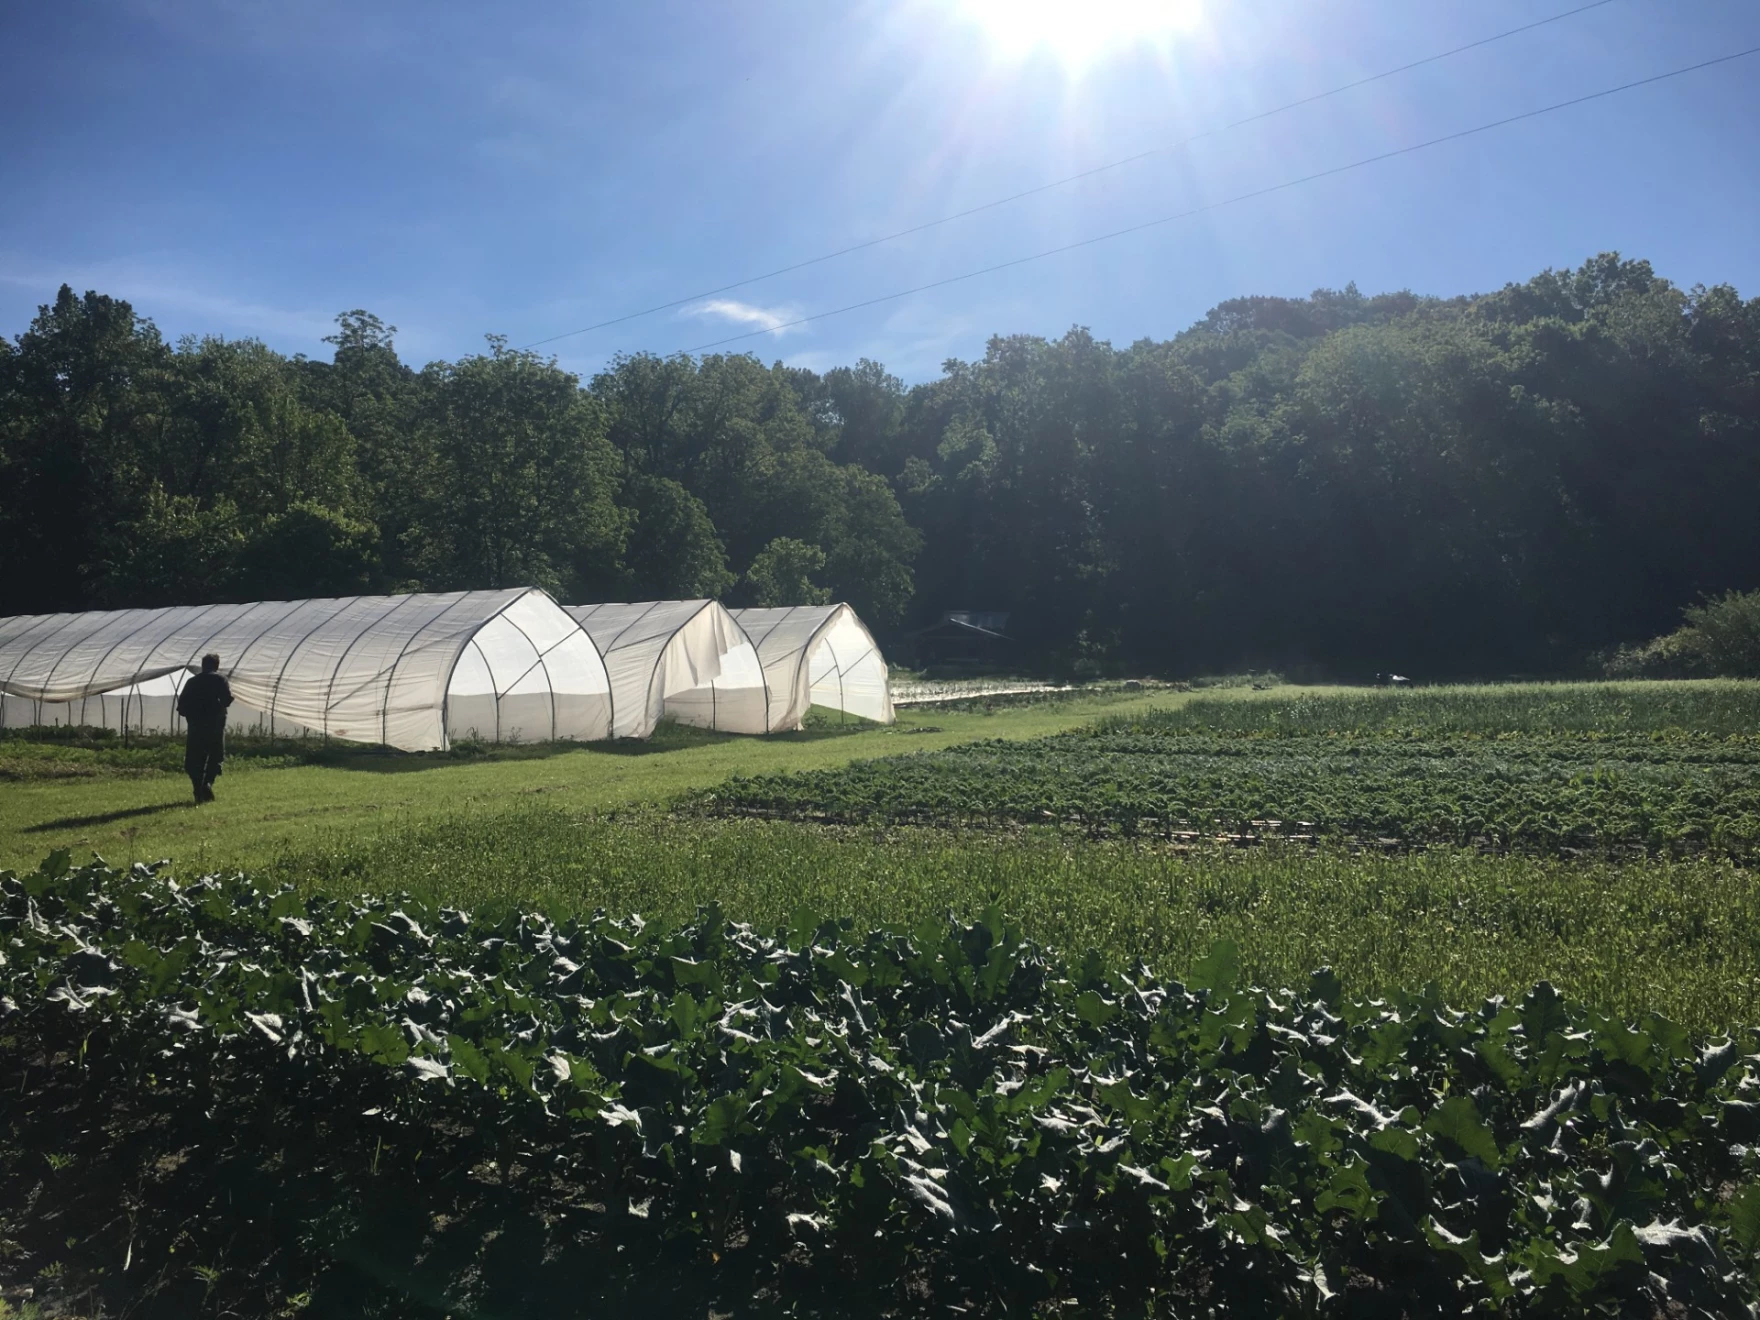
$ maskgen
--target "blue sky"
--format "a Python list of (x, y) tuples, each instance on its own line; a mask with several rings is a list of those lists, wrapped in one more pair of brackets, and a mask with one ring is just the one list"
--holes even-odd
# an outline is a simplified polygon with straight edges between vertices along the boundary
[[(485, 332), (522, 344), (731, 282), (1150, 148), (1167, 148), (1134, 165), (806, 270), (544, 347), (570, 369), (590, 374), (618, 351), (681, 351), (767, 323), (844, 305), (1242, 193), (1760, 42), (1760, 5), (1751, 0), (1627, 0), (1230, 132), (1175, 144), (1240, 117), (1575, 6), (1577, 0), (1167, 0), (1177, 20), (1106, 42), (1108, 13), (1147, 9), (1145, 0), (622, 0), (530, 4), (214, 0), (97, 0), (4, 6), (0, 18), (0, 333), (16, 335), (61, 281), (129, 298), (165, 332), (255, 336), (284, 351), (328, 356), (321, 339), (337, 311), (364, 306), (399, 326), (399, 350), (414, 363), (480, 350)], [(1756, 57), (928, 293), (730, 347), (817, 368), (873, 357), (911, 381), (935, 376), (944, 357), (979, 355), (991, 333), (1059, 333), (1076, 323), (1116, 343), (1175, 334), (1223, 298), (1344, 286), (1450, 294), (1485, 290), (1609, 249), (1648, 258), (1679, 284), (1726, 282), (1760, 296), (1760, 59)], [(1074, 31), (1041, 43), (1006, 13), (1078, 13)]]

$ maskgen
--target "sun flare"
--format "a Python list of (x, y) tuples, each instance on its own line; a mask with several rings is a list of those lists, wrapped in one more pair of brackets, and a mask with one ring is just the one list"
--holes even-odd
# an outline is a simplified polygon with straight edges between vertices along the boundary
[(1016, 59), (1045, 52), (1071, 67), (1084, 67), (1109, 50), (1137, 45), (1160, 45), (1199, 26), (1202, 15), (1201, 0), (961, 0), (962, 11), (981, 29), (998, 53)]

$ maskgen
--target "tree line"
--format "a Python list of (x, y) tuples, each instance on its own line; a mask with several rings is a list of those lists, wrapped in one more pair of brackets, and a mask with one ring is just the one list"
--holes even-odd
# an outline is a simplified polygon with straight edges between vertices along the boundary
[(393, 328), (359, 309), (339, 316), (328, 362), (214, 336), (169, 342), (125, 301), (65, 287), (13, 341), (0, 336), (0, 614), (534, 584), (570, 601), (717, 596), (739, 605), (846, 599), (891, 639), (953, 607), (1008, 610), (1021, 661), (1079, 673), (1121, 668), (1176, 673), (1250, 663), (1342, 677), (1389, 668), (1436, 675), (1567, 671), (1591, 651), (1665, 631), (1693, 598), (1760, 585), (1760, 304), (1726, 285), (1681, 290), (1644, 263), (1607, 254), (1476, 298), (1320, 290), (1308, 298), (1234, 298), (1174, 338), (1115, 348), (1077, 327), (1061, 338), (995, 337), (979, 361), (948, 360), (939, 379), (909, 388), (874, 361), (818, 372), (743, 356), (622, 355), (588, 382), (492, 336), (484, 353), (415, 368), (398, 357)]

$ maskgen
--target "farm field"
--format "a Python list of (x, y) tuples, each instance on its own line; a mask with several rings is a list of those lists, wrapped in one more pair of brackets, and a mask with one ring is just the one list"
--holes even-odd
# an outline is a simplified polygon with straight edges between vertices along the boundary
[(1760, 1225), (1753, 1033), (1703, 1048), (1663, 1017), (1624, 1022), (1563, 1001), (1550, 987), (1460, 1012), (1431, 990), (1366, 1001), (1323, 972), (1277, 994), (1242, 987), (1233, 950), (1220, 944), (1179, 982), (1046, 955), (996, 911), (885, 934), (809, 918), (767, 937), (711, 909), (687, 924), (473, 915), (414, 902), (332, 901), (230, 881), (183, 884), (56, 861), (0, 885), (8, 1015), (0, 1036), (22, 1079), (0, 1093), (0, 1271), (50, 1261), (51, 1283), (146, 1314), (561, 1314), (648, 1305), (656, 1314), (910, 1316), (945, 1312), (1354, 1316), (1369, 1314), (1746, 1314)]
[(287, 742), (260, 749), (235, 739), (216, 803), (192, 808), (178, 745), (87, 748), (0, 737), (0, 866), (32, 866), (52, 848), (66, 847), (82, 858), (95, 851), (114, 863), (175, 858), (181, 867), (198, 870), (261, 865), (286, 849), (346, 849), (384, 828), (457, 821), (541, 799), (547, 804), (583, 812), (665, 801), (683, 790), (715, 784), (735, 773), (831, 765), (911, 748), (936, 748), (982, 737), (1034, 737), (1082, 725), (1109, 714), (1147, 711), (1185, 698), (1174, 693), (1103, 693), (957, 710), (904, 711), (892, 728), (837, 723), (836, 716), (811, 720), (806, 731), (763, 738), (716, 735), (667, 725), (646, 743), (542, 745), (469, 750), (463, 755), (412, 755)]
[(1760, 885), (1746, 866), (1705, 858), (1645, 862), (1490, 856), (1451, 848), (1392, 856), (1327, 847), (1207, 848), (1176, 852), (1151, 840), (1087, 841), (1046, 827), (985, 834), (918, 827), (847, 828), (752, 820), (685, 819), (649, 809), (585, 815), (533, 803), (497, 814), (411, 826), (279, 857), (257, 876), (332, 895), (411, 892), (425, 901), (495, 911), (534, 909), (566, 918), (603, 910), (682, 922), (710, 903), (764, 931), (788, 924), (799, 912), (845, 916), (864, 928), (977, 912), (994, 904), (1052, 947), (1079, 953), (1093, 948), (1120, 967), (1137, 960), (1176, 976), (1224, 938), (1239, 946), (1244, 977), (1263, 985), (1299, 984), (1316, 966), (1329, 965), (1355, 990), (1371, 995), (1434, 982), (1451, 1003), (1472, 1003), (1490, 995), (1519, 996), (1542, 978), (1597, 1009), (1625, 1014), (1659, 1011), (1696, 1030), (1719, 1031), (1760, 1020)]
[[(414, 1295), (451, 1314), (554, 1313), (569, 1300), (730, 1315), (867, 1313), (1356, 1315), (1375, 1314), (1744, 1314), (1760, 1300), (1760, 889), (1754, 869), (1760, 684), (1735, 682), (1066, 697), (905, 715), (899, 728), (724, 741), (677, 730), (645, 749), (513, 749), (448, 760), (266, 746), (222, 781), (223, 807), (83, 820), (121, 789), (158, 803), (182, 789), (161, 748), (10, 746), (1, 796), (14, 875), (0, 880), (0, 1053), (23, 1079), (1, 1099), (0, 1222), (15, 1258), (51, 1262), (64, 1286), (147, 1314), (406, 1313)], [(82, 843), (173, 863), (124, 870), (41, 852)], [(131, 1279), (114, 1273), (120, 1203), (129, 1206)], [(282, 815), (335, 787), (339, 812)], [(203, 827), (200, 862), (179, 855), (179, 828)], [(373, 811), (373, 787), (405, 797)]]
[(1172, 710), (1102, 721), (1096, 726), (1029, 742), (990, 741), (813, 772), (746, 777), (699, 795), (700, 807), (710, 813), (849, 823), (894, 822), (968, 827), (1047, 823), (1106, 833), (1249, 842), (1278, 838), (1408, 848), (1439, 844), (1544, 854), (1709, 855), (1751, 860), (1760, 843), (1760, 685), (1708, 685), (1622, 694), (1597, 688), (1537, 688), (1239, 700), (1194, 697)]
[[(1687, 683), (1401, 693), (1311, 690), (1067, 697), (990, 709), (905, 711), (894, 731), (825, 728), (769, 740), (717, 738), (679, 729), (632, 748), (506, 749), (503, 759), (458, 760), (329, 752), (337, 764), (285, 764), (286, 748), (228, 770), (219, 804), (187, 808), (172, 749), (80, 752), (82, 777), (19, 778), (0, 787), (0, 864), (29, 869), (53, 846), (123, 864), (169, 857), (178, 876), (243, 867), (261, 879), (334, 894), (408, 892), (437, 903), (582, 917), (597, 909), (684, 921), (705, 903), (769, 930), (804, 909), (880, 926), (1000, 906), (1046, 944), (1177, 973), (1222, 938), (1240, 948), (1244, 975), (1265, 985), (1291, 984), (1328, 963), (1357, 991), (1376, 994), (1433, 981), (1452, 1002), (1523, 993), (1542, 978), (1603, 1012), (1662, 1011), (1698, 1031), (1760, 1022), (1760, 898), (1750, 862), (1760, 685)], [(1229, 834), (1272, 837), (1256, 847), (1214, 840)]]

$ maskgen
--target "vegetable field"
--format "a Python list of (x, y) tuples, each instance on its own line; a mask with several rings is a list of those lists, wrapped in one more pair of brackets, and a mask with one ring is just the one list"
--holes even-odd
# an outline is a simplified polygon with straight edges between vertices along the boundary
[[(705, 1316), (1760, 1316), (1760, 684), (1709, 683), (1209, 696), (943, 714), (895, 730), (742, 744), (687, 738), (628, 757), (533, 748), (491, 763), (345, 759), (332, 766), (269, 746), (228, 787), (272, 831), (296, 787), (309, 804), (345, 782), (363, 802), (469, 781), (501, 792), (365, 824), (311, 822), (231, 869), (50, 859), (0, 878), (0, 1317), (27, 1305), (48, 1317), (684, 1315)], [(44, 801), (156, 792), (164, 748), (23, 747), (17, 786)], [(78, 817), (19, 830), (48, 850)], [(929, 750), (856, 761), (866, 747)]]
[(492, 815), (396, 828), (331, 849), (286, 854), (255, 874), (259, 880), (342, 897), (409, 892), (432, 904), (586, 917), (600, 909), (681, 923), (709, 903), (765, 930), (787, 924), (800, 909), (852, 918), (857, 925), (913, 928), (923, 920), (999, 907), (1046, 945), (1077, 952), (1097, 949), (1112, 966), (1139, 962), (1179, 975), (1223, 939), (1239, 947), (1244, 975), (1262, 985), (1299, 985), (1316, 966), (1329, 963), (1350, 986), (1371, 997), (1434, 981), (1452, 1004), (1520, 994), (1544, 978), (1583, 1005), (1623, 1017), (1660, 1011), (1696, 1033), (1720, 1033), (1760, 1021), (1760, 885), (1751, 869), (1725, 859), (1606, 859), (1506, 855), (1442, 848), (1411, 852), (1313, 847), (1178, 847), (1154, 838), (1088, 840), (1048, 826), (1006, 832), (915, 827), (833, 827), (772, 820), (679, 818), (656, 810), (585, 818), (538, 801)]
[(1058, 824), (1098, 833), (1161, 835), (1184, 841), (1332, 840), (1378, 847), (1412, 847), (1439, 843), (1495, 850), (1679, 856), (1706, 853), (1751, 861), (1760, 848), (1760, 699), (1748, 686), (1682, 687), (1648, 702), (1595, 688), (1366, 695), (1354, 698), (1190, 702), (1180, 708), (1025, 743), (980, 742), (911, 757), (866, 761), (812, 774), (776, 774), (739, 779), (697, 797), (709, 813), (849, 823), (875, 821), (943, 825)]
[(509, 914), (495, 920), (391, 900), (345, 902), (210, 880), (182, 887), (148, 869), (69, 868), (65, 856), (0, 882), (5, 1057), (21, 1085), (3, 1088), (0, 1236), (88, 1306), (141, 1314), (565, 1314), (645, 1303), (667, 1314), (1465, 1314), (1746, 1314), (1755, 1301), (1754, 1250), (1760, 1243), (1760, 1039), (1696, 1041), (1655, 1015), (1629, 1024), (1572, 1007), (1543, 984), (1520, 1000), (1456, 1010), (1423, 991), (1365, 1003), (1324, 971), (1295, 993), (1238, 987), (1233, 949), (1221, 944), (1180, 983), (1046, 955), (999, 915), (878, 933), (804, 919), (770, 936), (709, 910), (683, 925)]

